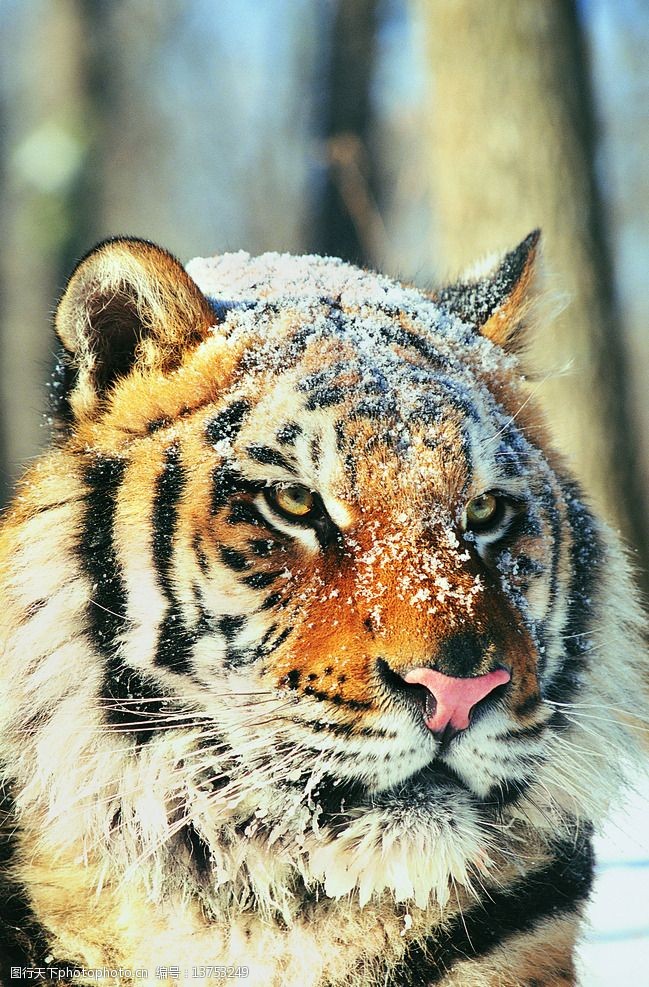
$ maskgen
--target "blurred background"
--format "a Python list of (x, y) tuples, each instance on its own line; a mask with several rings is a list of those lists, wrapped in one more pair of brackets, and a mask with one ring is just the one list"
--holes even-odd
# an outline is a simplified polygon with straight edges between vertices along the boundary
[[(182, 259), (242, 249), (335, 254), (430, 288), (486, 254), (513, 246), (537, 225), (543, 228), (547, 324), (534, 345), (538, 393), (558, 439), (590, 495), (633, 547), (645, 591), (649, 566), (649, 297), (647, 273), (649, 250), (649, 4), (645, 0), (107, 0), (0, 0), (0, 504), (23, 466), (48, 439), (43, 423), (53, 348), (47, 324), (74, 262), (102, 237), (125, 232), (157, 241)], [(649, 906), (646, 801), (624, 811), (600, 852), (603, 893), (593, 907), (595, 927), (584, 950), (588, 987), (622, 983), (649, 984)]]

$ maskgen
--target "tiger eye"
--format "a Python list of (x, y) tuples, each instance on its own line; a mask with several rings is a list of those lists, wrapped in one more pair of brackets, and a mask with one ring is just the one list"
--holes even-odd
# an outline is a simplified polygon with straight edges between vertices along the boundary
[(306, 487), (297, 484), (288, 486), (276, 488), (273, 492), (273, 499), (276, 504), (284, 513), (298, 517), (306, 516), (313, 509), (314, 503), (314, 494)]
[(485, 493), (470, 500), (466, 508), (467, 526), (483, 527), (493, 520), (496, 516), (498, 509), (498, 498), (494, 495), (489, 493)]

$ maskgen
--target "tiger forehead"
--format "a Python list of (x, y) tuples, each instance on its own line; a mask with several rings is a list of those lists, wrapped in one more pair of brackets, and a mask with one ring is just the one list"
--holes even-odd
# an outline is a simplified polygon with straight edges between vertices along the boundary
[[(382, 376), (403, 382), (411, 377), (416, 381), (420, 372), (450, 365), (449, 355), (459, 344), (462, 334), (450, 337), (444, 330), (449, 320), (448, 316), (436, 310), (439, 319), (434, 345), (425, 334), (432, 319), (422, 320), (417, 314), (369, 305), (346, 307), (330, 299), (307, 299), (301, 307), (289, 302), (288, 306), (259, 304), (245, 311), (235, 310), (229, 315), (224, 328), (232, 345), (243, 339), (248, 342), (241, 366), (244, 373), (272, 370), (281, 372), (288, 366), (300, 366), (305, 376), (334, 370), (340, 372), (345, 365), (350, 374), (373, 377), (375, 384)], [(468, 353), (472, 346), (464, 346)]]
[[(379, 420), (383, 428), (388, 422), (407, 433), (412, 422), (436, 422), (458, 411), (461, 417), (475, 416), (475, 406), (484, 403), (485, 384), (480, 375), (495, 355), (493, 346), (489, 355), (482, 351), (491, 345), (457, 321), (449, 328), (449, 317), (429, 304), (420, 312), (370, 305), (345, 307), (327, 298), (301, 307), (258, 306), (245, 312), (235, 311), (230, 328), (230, 345), (245, 338), (239, 369), (238, 380), (259, 392), (273, 388), (272, 376), (282, 379), (288, 394), (293, 386), (295, 403), (310, 412), (344, 405), (345, 416)], [(275, 393), (273, 400), (282, 400), (282, 393)], [(437, 331), (431, 335), (431, 322)], [(259, 386), (260, 376), (266, 380)]]
[(432, 503), (452, 508), (470, 480), (469, 440), (460, 412), (433, 392), (408, 395), (408, 403), (398, 401), (392, 389), (377, 394), (361, 385), (314, 384), (310, 378), (291, 377), (279, 380), (261, 396), (247, 414), (233, 445), (216, 443), (219, 452), (231, 450), (255, 479), (306, 484), (340, 503), (355, 503), (368, 510), (388, 503), (394, 512), (429, 510)]
[[(347, 312), (342, 324), (328, 316), (323, 323), (297, 326), (286, 312), (269, 324), (265, 343), (254, 345), (245, 353), (230, 401), (235, 412), (244, 398), (250, 407), (242, 413), (233, 449), (238, 457), (249, 457), (245, 468), (258, 480), (301, 482), (342, 502), (373, 504), (385, 502), (385, 491), (389, 489), (391, 502), (425, 507), (433, 501), (452, 502), (469, 481), (469, 459), (466, 409), (480, 402), (479, 388), (467, 368), (432, 351), (425, 354), (405, 349), (390, 336), (381, 337), (366, 312), (361, 324)], [(228, 448), (217, 442), (218, 451), (228, 453)]]
[(310, 412), (345, 405), (345, 414), (361, 418), (373, 418), (406, 424), (439, 421), (451, 410), (460, 411), (463, 417), (483, 388), (470, 366), (431, 347), (420, 353), (415, 336), (406, 347), (391, 322), (376, 325), (369, 319), (314, 322), (296, 326), (288, 316), (259, 326), (263, 336), (251, 339), (241, 359), (237, 383), (245, 387), (248, 380), (251, 392), (260, 395), (271, 392), (273, 403), (290, 401)]

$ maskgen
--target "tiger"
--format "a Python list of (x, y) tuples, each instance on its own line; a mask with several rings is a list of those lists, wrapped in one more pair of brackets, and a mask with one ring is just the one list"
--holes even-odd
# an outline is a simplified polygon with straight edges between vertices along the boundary
[(645, 625), (628, 558), (617, 534), (595, 515), (547, 431), (527, 355), (543, 291), (538, 230), (518, 244), (435, 291), (425, 291), (333, 258), (237, 252), (181, 263), (150, 241), (120, 236), (100, 243), (77, 265), (59, 302), (54, 321), (60, 353), (51, 384), (54, 424), (51, 447), (29, 466), (2, 521), (0, 539), (2, 838), (0, 940), (3, 982), (214, 985), (227, 979), (262, 987), (567, 987), (578, 982), (576, 952), (593, 878), (592, 834), (639, 765), (638, 721), (647, 713)]

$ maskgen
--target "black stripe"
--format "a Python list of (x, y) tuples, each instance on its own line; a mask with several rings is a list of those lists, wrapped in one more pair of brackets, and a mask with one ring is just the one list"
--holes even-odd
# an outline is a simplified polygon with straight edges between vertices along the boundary
[(44, 599), (37, 599), (30, 602), (26, 608), (24, 614), (25, 619), (29, 620), (35, 616), (41, 610), (48, 604), (48, 600)]
[(187, 479), (186, 471), (182, 465), (179, 446), (175, 443), (165, 451), (163, 468), (158, 478), (152, 511), (152, 542), (153, 558), (160, 586), (169, 604), (167, 612), (160, 626), (154, 662), (157, 666), (165, 668), (178, 674), (187, 674), (191, 672), (191, 660), (193, 647), (197, 639), (197, 634), (187, 628), (173, 588), (173, 559), (178, 517), (178, 509)]
[(111, 724), (120, 729), (133, 731), (139, 744), (145, 744), (163, 721), (161, 714), (164, 711), (177, 714), (177, 710), (172, 700), (161, 686), (151, 678), (142, 673), (121, 664), (110, 672), (105, 685), (102, 705), (105, 718)]
[(518, 573), (522, 576), (526, 576), (537, 577), (542, 575), (545, 571), (545, 566), (537, 560), (524, 553), (516, 555), (515, 562)]
[[(557, 602), (558, 594), (558, 586), (559, 564), (562, 546), (562, 521), (554, 491), (549, 481), (544, 485), (541, 501), (550, 525), (552, 536), (550, 563), (550, 575), (548, 591), (549, 595), (549, 606), (539, 631), (545, 645), (545, 631), (548, 625)], [(540, 651), (537, 675), (541, 680), (547, 663), (547, 650), (544, 646)]]
[(260, 463), (266, 465), (273, 465), (283, 469), (295, 476), (297, 472), (296, 467), (279, 451), (268, 446), (251, 445), (247, 447), (246, 452), (251, 458)]
[(260, 645), (260, 649), (263, 650), (267, 644), (270, 639), (277, 630), (278, 625), (274, 622), (269, 629), (266, 631), (261, 640)]
[(148, 422), (146, 426), (146, 429), (149, 434), (152, 434), (161, 429), (170, 425), (172, 420), (166, 417), (160, 417), (162, 418), (155, 419)]
[(201, 544), (201, 537), (198, 532), (194, 534), (192, 542), (192, 547), (194, 551), (198, 565), (202, 573), (205, 574), (209, 571), (209, 563)]
[(383, 337), (384, 341), (392, 345), (413, 349), (417, 352), (436, 368), (452, 370), (452, 360), (440, 352), (432, 342), (400, 326), (394, 324), (388, 327), (377, 326), (377, 333)]
[(225, 615), (217, 620), (217, 627), (227, 642), (231, 642), (246, 623), (246, 616), (238, 615)]
[(288, 422), (279, 428), (276, 434), (276, 440), (283, 445), (293, 445), (298, 435), (302, 434), (302, 429), (300, 425), (295, 422)]
[(308, 685), (303, 689), (303, 693), (319, 701), (328, 703), (332, 705), (345, 707), (355, 710), (363, 710), (371, 708), (372, 703), (368, 702), (350, 699), (346, 699), (339, 694), (332, 694), (317, 690), (312, 686)]
[(152, 736), (152, 728), (142, 727), (138, 723), (161, 711), (160, 686), (142, 674), (124, 666), (121, 660), (117, 637), (131, 626), (126, 619), (128, 606), (126, 592), (114, 543), (114, 517), (118, 493), (126, 470), (126, 463), (120, 459), (100, 458), (85, 470), (84, 479), (87, 487), (86, 508), (79, 548), (81, 562), (93, 586), (92, 601), (88, 604), (87, 619), (91, 642), (104, 661), (106, 669), (102, 697), (105, 701), (104, 715), (108, 723), (123, 729), (133, 729), (139, 744), (146, 742)]
[(322, 388), (310, 394), (306, 402), (305, 406), (309, 411), (333, 406), (342, 402), (350, 393), (350, 388), (342, 385), (333, 385), (333, 386)]
[(477, 958), (504, 944), (510, 937), (531, 932), (543, 920), (572, 912), (589, 894), (592, 883), (594, 860), (589, 837), (582, 837), (580, 842), (566, 841), (555, 845), (553, 861), (505, 888), (486, 891), (480, 904), (450, 920), (446, 926), (426, 939), (423, 944), (409, 947), (404, 960), (385, 974), (385, 983), (393, 987), (418, 987), (440, 983), (458, 962)]
[(211, 508), (212, 514), (216, 514), (234, 495), (243, 493), (256, 494), (263, 488), (263, 483), (255, 482), (248, 480), (239, 472), (226, 464), (217, 467), (213, 473), (213, 479)]
[(214, 630), (214, 617), (206, 611), (203, 605), (203, 594), (199, 587), (194, 585), (193, 588), (199, 612), (199, 618), (194, 627), (197, 640), (203, 637), (211, 634)]
[[(239, 667), (267, 657), (275, 651), (286, 639), (292, 632), (292, 628), (285, 628), (272, 642), (270, 639), (277, 629), (277, 624), (273, 624), (271, 628), (266, 631), (260, 643), (253, 647), (238, 648), (233, 645), (228, 647), (225, 658), (225, 662), (228, 667)], [(231, 617), (226, 619), (233, 621), (243, 618)], [(232, 640), (234, 633), (228, 638)]]
[(227, 520), (229, 524), (235, 525), (242, 524), (246, 524), (258, 527), (267, 524), (266, 520), (260, 511), (252, 504), (246, 501), (236, 501), (232, 506)]
[(237, 436), (250, 409), (250, 403), (244, 399), (235, 401), (222, 410), (206, 424), (205, 429), (208, 441), (213, 445), (225, 439), (231, 440)]
[(163, 470), (158, 477), (152, 511), (152, 544), (153, 558), (161, 589), (168, 600), (173, 601), (172, 579), (173, 573), (173, 553), (178, 514), (178, 507), (186, 481), (186, 472), (181, 464), (179, 447), (176, 443), (165, 450)]
[[(353, 420), (368, 419), (375, 421), (381, 418), (393, 418), (399, 415), (395, 395), (386, 395), (376, 396), (372, 395), (361, 398), (354, 406), (350, 416)], [(392, 431), (387, 430), (381, 436), (382, 440), (394, 446)]]
[(340, 724), (318, 720), (312, 721), (306, 721), (295, 718), (291, 718), (292, 722), (301, 727), (311, 730), (316, 733), (322, 732), (331, 734), (335, 736), (341, 736), (347, 738), (351, 735), (359, 735), (355, 730), (354, 724), (350, 723), (346, 723)]
[(592, 645), (588, 632), (591, 628), (600, 569), (605, 561), (604, 547), (598, 532), (595, 519), (583, 504), (577, 484), (571, 481), (564, 481), (562, 485), (566, 501), (568, 520), (573, 538), (571, 550), (571, 580), (567, 617), (562, 633), (564, 638), (565, 658), (561, 668), (546, 688), (544, 696), (552, 701), (568, 701), (579, 688), (581, 672), (588, 659), (588, 655)]
[(127, 607), (127, 597), (113, 540), (114, 517), (118, 492), (123, 480), (126, 464), (123, 460), (106, 458), (96, 460), (85, 472), (84, 478), (88, 491), (83, 531), (79, 543), (80, 559), (93, 585), (93, 599), (88, 608), (88, 620), (93, 644), (109, 664), (114, 663), (117, 657), (116, 636), (124, 630)]
[(337, 419), (334, 426), (336, 438), (336, 447), (338, 452), (342, 453), (347, 446), (346, 425), (346, 421), (342, 419)]
[(310, 393), (328, 388), (334, 383), (335, 379), (339, 374), (345, 374), (348, 370), (348, 364), (344, 361), (338, 361), (333, 364), (302, 378), (297, 385), (297, 390), (304, 393)]
[(288, 536), (269, 521), (265, 517), (254, 504), (241, 500), (233, 503), (229, 514), (227, 518), (227, 523), (232, 525), (245, 524), (251, 525), (255, 527), (263, 527), (280, 539), (286, 540)]
[(315, 435), (312, 439), (310, 445), (310, 453), (312, 462), (315, 467), (317, 467), (320, 461), (321, 455), (321, 440), (319, 435)]
[(296, 717), (291, 719), (296, 725), (313, 731), (317, 733), (326, 733), (347, 738), (352, 737), (368, 737), (384, 739), (390, 736), (394, 737), (394, 734), (390, 735), (387, 730), (382, 729), (376, 730), (368, 727), (358, 728), (356, 724), (352, 723), (336, 723), (328, 721), (314, 720), (305, 721)]
[(523, 476), (525, 471), (517, 454), (514, 449), (503, 440), (494, 454), (498, 470), (503, 477), (510, 478), (517, 478)]
[(239, 649), (233, 646), (229, 646), (226, 650), (224, 657), (224, 664), (226, 668), (231, 669), (239, 668), (254, 661), (258, 657), (258, 653), (256, 649), (251, 649), (247, 648)]
[(265, 588), (271, 585), (281, 574), (280, 570), (259, 573), (255, 573), (243, 579), (243, 582), (253, 588)]
[(356, 458), (353, 453), (346, 453), (344, 459), (345, 473), (347, 481), (356, 494), (358, 490), (358, 471)]
[(537, 693), (532, 693), (513, 709), (518, 717), (522, 717), (528, 715), (538, 708), (541, 703), (541, 696)]
[(479, 800), (483, 805), (501, 808), (516, 803), (528, 790), (532, 782), (528, 779), (503, 780), (494, 785), (484, 797)]
[(170, 606), (160, 626), (154, 662), (157, 666), (162, 667), (178, 674), (188, 675), (192, 670), (191, 662), (193, 647), (198, 639), (198, 633), (188, 629), (185, 623), (178, 603), (174, 602)]
[(264, 646), (262, 650), (264, 656), (268, 656), (278, 649), (290, 635), (293, 631), (293, 627), (286, 627), (277, 637), (274, 641)]
[[(496, 740), (506, 743), (511, 740), (530, 739), (535, 739), (543, 735), (547, 728), (547, 721), (543, 721), (526, 727), (511, 729), (495, 736)], [(515, 713), (519, 716), (521, 716), (520, 708), (516, 708)], [(531, 697), (531, 698), (537, 699), (535, 705), (539, 705), (537, 697)]]
[(261, 557), (266, 557), (272, 554), (273, 550), (279, 550), (282, 546), (280, 543), (272, 539), (267, 538), (265, 539), (251, 539), (249, 542), (250, 548), (255, 555)]
[[(319, 327), (314, 323), (302, 324), (291, 336), (289, 342), (291, 359), (294, 362), (305, 352), (312, 338), (319, 333)], [(277, 313), (279, 310), (276, 305), (273, 310)]]
[(224, 565), (236, 572), (241, 572), (250, 568), (251, 564), (247, 557), (241, 552), (229, 546), (220, 545), (219, 550), (220, 558)]

